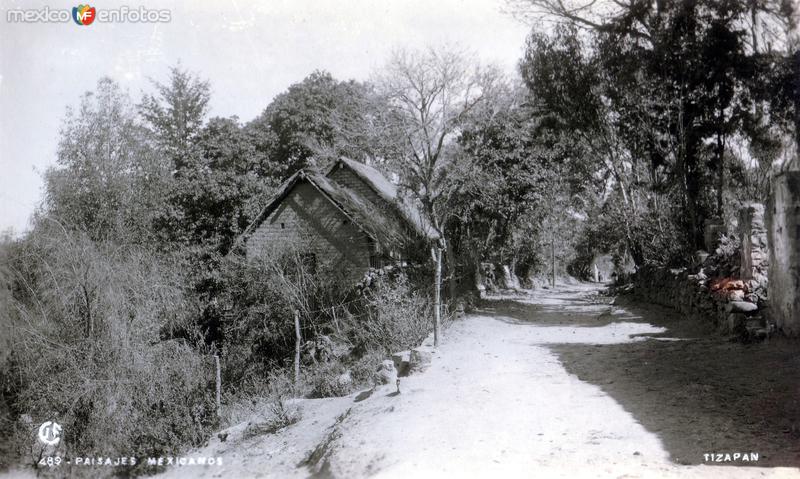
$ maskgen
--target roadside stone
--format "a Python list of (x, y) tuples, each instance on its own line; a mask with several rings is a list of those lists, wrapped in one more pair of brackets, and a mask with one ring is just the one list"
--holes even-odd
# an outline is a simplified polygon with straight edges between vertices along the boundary
[(432, 359), (432, 352), (423, 348), (416, 348), (411, 350), (409, 365), (409, 372), (424, 372), (429, 366)]
[(728, 299), (731, 303), (736, 302), (743, 302), (744, 300), (745, 294), (743, 290), (737, 289), (736, 290), (732, 290), (728, 292)]
[(398, 374), (393, 361), (387, 359), (382, 362), (378, 369), (378, 377), (381, 384), (393, 384), (396, 382)]
[(753, 293), (749, 293), (745, 295), (745, 301), (755, 304), (757, 304), (759, 300), (759, 296), (757, 294)]
[(750, 313), (754, 312), (758, 310), (758, 306), (752, 302), (742, 301), (730, 301), (727, 306), (728, 312), (735, 313)]
[(337, 379), (337, 383), (342, 386), (348, 387), (352, 385), (353, 382), (352, 377), (350, 371), (346, 371), (338, 376)]
[(409, 371), (410, 359), (411, 352), (408, 350), (404, 351), (398, 352), (392, 355), (392, 359), (395, 368), (397, 372), (398, 376), (403, 376), (407, 375)]

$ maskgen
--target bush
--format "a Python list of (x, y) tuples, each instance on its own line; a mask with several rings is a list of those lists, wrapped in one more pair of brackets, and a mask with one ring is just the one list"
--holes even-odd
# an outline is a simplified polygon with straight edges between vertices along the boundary
[(386, 275), (373, 282), (372, 286), (365, 290), (365, 306), (353, 323), (352, 330), (353, 343), (357, 345), (365, 352), (376, 351), (385, 355), (418, 346), (428, 335), (432, 329), (433, 316), (433, 308), (428, 298), (413, 290), (405, 274), (400, 272), (392, 275)]
[[(270, 377), (272, 371), (289, 366), (295, 350), (294, 311), (299, 311), (305, 349), (317, 339), (322, 338), (325, 332), (335, 332), (328, 315), (331, 307), (346, 302), (347, 293), (341, 280), (342, 272), (322, 263), (310, 268), (301, 247), (266, 252), (257, 260), (249, 260), (231, 255), (223, 266), (221, 294), (217, 297), (223, 324), (223, 379), (229, 388), (252, 394), (257, 392), (259, 383)], [(311, 359), (309, 353), (304, 350), (303, 361)]]
[(371, 386), (376, 382), (378, 368), (385, 356), (377, 352), (369, 352), (351, 363), (349, 367), (350, 374), (354, 385), (361, 386)]
[(244, 439), (265, 434), (272, 434), (299, 421), (302, 417), (299, 408), (284, 397), (277, 397), (267, 404), (267, 415), (266, 419), (262, 421), (249, 423), (245, 429), (243, 435)]
[[(298, 393), (294, 385), (289, 371), (279, 369), (271, 372), (267, 375), (266, 379), (262, 378), (253, 381), (253, 386), (246, 391), (241, 389), (232, 393), (226, 393), (223, 399), (222, 414), (220, 428), (225, 429), (258, 416), (262, 416), (267, 410), (267, 422), (275, 423), (286, 422), (296, 416), (291, 413), (293, 406), (287, 401)], [(299, 409), (295, 408), (297, 415), (295, 419), (299, 420)], [(264, 421), (260, 421), (261, 426), (266, 427)], [(279, 419), (273, 420), (273, 415)]]
[[(13, 247), (8, 267), (13, 273), (11, 314), (2, 315), (2, 328), (9, 333), (11, 347), (2, 372), (2, 399), (12, 420), (28, 414), (34, 427), (49, 419), (61, 423), (67, 439), (58, 446), (76, 453), (87, 451), (104, 456), (155, 455), (176, 451), (176, 446), (201, 444), (216, 422), (213, 386), (213, 362), (185, 339), (165, 338), (164, 325), (188, 323), (189, 303), (183, 294), (178, 266), (168, 258), (134, 247), (93, 241), (83, 234), (39, 228)], [(2, 434), (16, 445), (13, 453), (32, 463), (39, 452), (31, 449), (30, 431), (16, 421), (4, 421)]]
[(385, 356), (375, 351), (366, 354), (356, 359), (346, 360), (340, 360), (319, 364), (312, 368), (308, 376), (309, 396), (314, 398), (331, 397), (341, 397), (361, 388), (375, 386), (377, 377), (377, 370)]
[(309, 396), (313, 398), (336, 397), (340, 397), (345, 396), (353, 390), (354, 386), (351, 373), (347, 370), (341, 362), (336, 361), (317, 365), (307, 374), (310, 391)]

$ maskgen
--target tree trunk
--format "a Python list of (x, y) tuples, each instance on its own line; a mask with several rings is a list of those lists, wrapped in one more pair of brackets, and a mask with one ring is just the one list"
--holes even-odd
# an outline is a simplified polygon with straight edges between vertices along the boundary
[(82, 286), (84, 296), (85, 308), (86, 308), (85, 317), (85, 336), (88, 338), (92, 338), (94, 335), (94, 319), (92, 313), (92, 296), (89, 292), (85, 285)]
[(295, 338), (296, 337), (294, 365), (294, 382), (296, 387), (299, 383), (300, 375), (300, 366), (301, 344), (302, 339), (301, 335), (299, 314), (296, 309), (294, 312)]
[(339, 324), (336, 314), (336, 311), (335, 307), (331, 307), (331, 312), (333, 321), (337, 334), (341, 334), (341, 330)]
[(435, 246), (432, 250), (432, 254), (435, 264), (434, 305), (434, 346), (438, 348), (439, 344), (441, 331), (440, 332), (441, 322), (441, 292), (442, 254), (442, 250), (439, 246)]

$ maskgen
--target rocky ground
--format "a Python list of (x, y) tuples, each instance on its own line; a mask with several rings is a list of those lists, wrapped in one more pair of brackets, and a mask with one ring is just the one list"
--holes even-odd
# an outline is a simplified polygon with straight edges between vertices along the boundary
[[(800, 477), (800, 443), (797, 430), (800, 356), (797, 344), (777, 342), (747, 345), (731, 343), (663, 310), (608, 304), (609, 298), (593, 295), (590, 286), (574, 286), (564, 289), (484, 302), (480, 310), (451, 325), (428, 370), (402, 379), (399, 395), (392, 384), (344, 398), (300, 401), (304, 419), (274, 434), (243, 438), (244, 424), (228, 430), (225, 443), (216, 436), (207, 447), (190, 454), (223, 457), (223, 467), (174, 468), (165, 475), (179, 477), (507, 477)], [(757, 462), (714, 463), (704, 460), (704, 453), (758, 453)]]

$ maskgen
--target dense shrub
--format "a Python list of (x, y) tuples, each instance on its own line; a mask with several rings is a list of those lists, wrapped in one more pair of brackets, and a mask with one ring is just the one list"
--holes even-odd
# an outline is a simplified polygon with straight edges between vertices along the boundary
[(307, 376), (308, 385), (310, 390), (309, 396), (313, 398), (334, 397), (339, 397), (344, 396), (350, 393), (354, 386), (351, 374), (339, 360), (327, 363), (321, 364), (311, 369)]
[(341, 279), (341, 271), (323, 264), (318, 265), (312, 270), (303, 260), (302, 248), (287, 248), (254, 260), (246, 260), (242, 257), (231, 255), (223, 265), (221, 293), (218, 298), (223, 317), (223, 379), (227, 386), (248, 394), (258, 394), (260, 384), (276, 370), (288, 367), (294, 355), (295, 344), (294, 311), (300, 316), (304, 361), (315, 361), (311, 353), (316, 340), (336, 332), (331, 317), (335, 308), (341, 316), (347, 311), (341, 304), (348, 303), (348, 283)]
[(592, 262), (598, 254), (611, 254), (618, 273), (623, 275), (631, 261), (638, 267), (645, 265), (679, 266), (689, 262), (694, 252), (690, 245), (690, 239), (680, 227), (684, 213), (669, 195), (651, 194), (647, 201), (642, 201), (636, 210), (632, 212), (624, 206), (622, 201), (609, 201), (589, 215), (585, 227), (577, 238), (576, 247), (577, 254), (570, 267), (572, 273), (578, 277), (589, 279)]
[(433, 309), (429, 299), (414, 289), (402, 271), (396, 271), (389, 274), (377, 276), (370, 287), (364, 291), (364, 308), (359, 313), (353, 324), (351, 333), (354, 344), (364, 351), (375, 351), (386, 354), (418, 346), (432, 330)]
[(244, 432), (244, 438), (265, 434), (270, 434), (299, 421), (302, 416), (301, 411), (291, 398), (297, 394), (296, 387), (290, 379), (288, 372), (281, 369), (270, 373), (265, 384), (265, 397), (254, 398), (245, 402), (253, 405), (247, 416), (243, 416), (237, 421), (229, 421), (228, 425), (234, 425), (242, 420), (254, 417), (259, 418), (248, 424)]
[(222, 271), (223, 285), (219, 301), (222, 317), (223, 344), (221, 344), (222, 378), (228, 392), (242, 391), (251, 394), (260, 394), (271, 372), (284, 366), (284, 362), (291, 356), (294, 348), (294, 331), (291, 308), (283, 294), (275, 287), (266, 271), (257, 264), (239, 261), (234, 258), (224, 263)]
[(383, 360), (387, 357), (378, 351), (372, 351), (362, 356), (348, 364), (348, 369), (354, 385), (359, 386), (370, 386), (376, 381), (378, 368)]
[[(13, 296), (11, 312), (2, 316), (2, 327), (12, 341), (2, 373), (2, 394), (11, 420), (27, 415), (34, 427), (49, 419), (62, 424), (66, 439), (58, 446), (64, 451), (109, 456), (150, 455), (175, 451), (176, 446), (201, 443), (216, 420), (213, 402), (213, 364), (200, 346), (183, 339), (169, 339), (163, 328), (168, 324), (184, 324), (191, 308), (181, 289), (178, 265), (143, 249), (89, 240), (86, 235), (41, 226), (24, 240), (14, 245), (7, 264)], [(35, 461), (37, 452), (25, 421), (4, 421), (2, 434), (18, 447), (11, 454), (21, 454), (26, 461)]]
[(317, 398), (326, 397), (341, 397), (359, 389), (373, 387), (376, 383), (377, 371), (385, 355), (375, 351), (371, 351), (356, 358), (340, 359), (316, 365), (312, 367), (307, 375), (307, 387), (309, 391), (309, 396)]
[(297, 395), (298, 391), (291, 377), (290, 371), (282, 369), (277, 369), (272, 371), (265, 376), (254, 378), (251, 387), (234, 389), (228, 388), (223, 385), (223, 392), (220, 424), (220, 428), (224, 429), (233, 426), (257, 416), (263, 415), (265, 411), (271, 411), (275, 402), (284, 401)]

